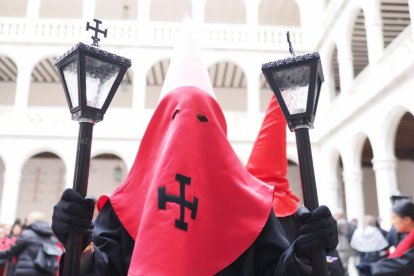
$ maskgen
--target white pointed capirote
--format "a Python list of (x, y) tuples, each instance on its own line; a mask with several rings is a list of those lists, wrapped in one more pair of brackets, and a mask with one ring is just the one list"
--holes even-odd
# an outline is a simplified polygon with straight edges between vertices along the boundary
[(186, 16), (183, 21), (181, 31), (178, 37), (177, 42), (172, 54), (168, 71), (161, 91), (160, 100), (169, 92), (179, 87), (190, 86), (196, 87), (201, 89), (213, 96), (215, 99), (215, 96), (208, 72), (203, 62), (200, 48), (194, 28), (194, 23), (190, 17)]

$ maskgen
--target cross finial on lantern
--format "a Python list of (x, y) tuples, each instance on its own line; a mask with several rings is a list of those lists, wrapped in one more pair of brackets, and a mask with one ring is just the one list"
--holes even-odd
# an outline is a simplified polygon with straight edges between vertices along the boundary
[(95, 19), (94, 20), (96, 24), (96, 27), (93, 27), (89, 25), (89, 22), (87, 22), (86, 29), (88, 31), (90, 29), (94, 31), (96, 31), (95, 32), (94, 36), (91, 36), (91, 37), (93, 41), (92, 45), (98, 47), (99, 47), (99, 43), (100, 39), (98, 37), (99, 33), (101, 33), (105, 36), (103, 37), (107, 37), (107, 29), (103, 30), (99, 29), (99, 25), (103, 22), (102, 21)]
[(289, 51), (291, 55), (296, 56), (294, 51), (292, 45), (290, 38), (290, 35), (289, 30), (286, 35), (287, 35), (287, 41), (289, 45)]

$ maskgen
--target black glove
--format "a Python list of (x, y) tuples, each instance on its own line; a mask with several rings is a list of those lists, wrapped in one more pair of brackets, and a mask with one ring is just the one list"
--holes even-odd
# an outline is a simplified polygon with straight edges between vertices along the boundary
[(81, 233), (85, 234), (84, 243), (86, 239), (88, 239), (93, 228), (92, 219), (94, 211), (95, 201), (93, 198), (83, 198), (79, 193), (72, 189), (66, 189), (63, 193), (61, 198), (54, 208), (52, 219), (52, 229), (59, 241), (65, 246), (68, 234), (69, 233)]
[(328, 207), (322, 205), (318, 207), (311, 212), (306, 208), (302, 206), (298, 208), (296, 214), (301, 222), (301, 226), (299, 232), (299, 236), (296, 240), (295, 245), (297, 250), (302, 254), (309, 258), (311, 254), (312, 249), (324, 249), (328, 252), (336, 248), (338, 241), (337, 225), (335, 220), (332, 216)]

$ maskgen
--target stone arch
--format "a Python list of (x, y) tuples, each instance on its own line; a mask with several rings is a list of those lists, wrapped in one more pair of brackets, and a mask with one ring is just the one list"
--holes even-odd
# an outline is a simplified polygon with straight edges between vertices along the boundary
[(146, 81), (146, 85), (145, 108), (155, 108), (159, 100), (160, 95), (163, 83), (164, 83), (165, 77), (169, 67), (170, 60), (169, 58), (165, 58), (157, 61), (148, 69), (147, 74)]
[(215, 23), (246, 24), (246, 8), (243, 0), (228, 0), (224, 1), (220, 0), (207, 0), (205, 4), (204, 14), (205, 22), (210, 23)]
[(67, 105), (66, 99), (64, 93), (62, 84), (60, 80), (58, 71), (54, 64), (55, 58), (54, 56), (49, 56), (38, 61), (32, 70), (31, 77), (31, 82), (29, 90), (28, 106), (62, 106), (66, 107)]
[[(136, 20), (137, 18), (138, 4), (139, 0), (125, 0), (121, 1), (103, 0), (97, 0), (95, 7), (95, 17), (103, 21), (108, 20)], [(109, 5), (112, 8), (108, 9)]]
[(414, 146), (412, 142), (414, 130), (414, 117), (412, 113), (406, 111), (403, 115), (398, 122), (398, 125), (395, 132), (394, 147), (395, 156), (397, 160), (397, 165), (396, 167), (398, 188), (401, 194), (409, 197), (414, 198), (414, 190), (412, 184), (412, 180), (414, 176)]
[[(210, 65), (208, 69), (210, 77), (218, 102), (224, 111), (238, 111), (247, 112), (247, 84), (246, 75), (242, 67), (232, 61), (226, 60), (220, 60)], [(234, 101), (235, 97), (239, 100)]]
[(168, 0), (151, 0), (150, 9), (150, 21), (172, 21), (181, 22), (185, 16), (186, 12), (191, 12), (192, 6), (191, 0), (176, 0), (172, 1)]
[(320, 99), (321, 103), (323, 101), (323, 97), (326, 97), (328, 101), (332, 101), (335, 97), (335, 87), (336, 83), (334, 78), (333, 61), (333, 56), (336, 51), (336, 57), (337, 55), (337, 45), (336, 41), (330, 40), (326, 43), (326, 46), (322, 49), (320, 53), (321, 55), (321, 60), (324, 73), (325, 71), (325, 78), (326, 84), (322, 86), (322, 90), (326, 86), (329, 93), (323, 93), (327, 95), (320, 95)]
[(258, 10), (258, 23), (262, 25), (275, 25), (300, 26), (300, 11), (297, 3), (293, 0), (262, 0), (259, 5)]
[(399, 1), (387, 0), (382, 0), (381, 3), (382, 29), (383, 27), (383, 39), (385, 48), (411, 23), (410, 20), (409, 5), (408, 0)]
[(396, 106), (390, 110), (385, 118), (382, 129), (383, 130), (383, 134), (380, 141), (384, 141), (385, 145), (384, 144), (385, 152), (386, 156), (394, 156), (395, 152), (394, 153), (394, 148), (396, 141), (396, 136), (399, 124), (404, 115), (408, 112), (407, 108), (400, 106)]
[(47, 219), (50, 223), (53, 211), (53, 207), (59, 199), (65, 187), (65, 166), (61, 158), (57, 155), (51, 152), (44, 151), (37, 154), (33, 155), (27, 160), (23, 166), (18, 201), (17, 213), (16, 217), (21, 218), (25, 218), (30, 211), (40, 211), (45, 213)]
[[(355, 165), (356, 164), (358, 164), (359, 168), (362, 161), (362, 153), (365, 141), (367, 138), (369, 141), (369, 138), (367, 134), (362, 132), (359, 132), (355, 134), (351, 141), (351, 150), (352, 152), (348, 155), (353, 156)], [(345, 168), (352, 170), (356, 168)]]
[(0, 55), (0, 88), (1, 94), (0, 101), (0, 105), (13, 105), (15, 100), (16, 94), (16, 84), (18, 72), (18, 69), (16, 64), (10, 57), (6, 56)]
[(60, 1), (50, 0), (42, 0), (40, 2), (39, 17), (48, 18), (81, 18), (82, 14), (83, 0)]
[(88, 194), (97, 197), (110, 192), (121, 183), (124, 179), (128, 172), (126, 164), (118, 155), (111, 153), (101, 153), (91, 158), (89, 175)]

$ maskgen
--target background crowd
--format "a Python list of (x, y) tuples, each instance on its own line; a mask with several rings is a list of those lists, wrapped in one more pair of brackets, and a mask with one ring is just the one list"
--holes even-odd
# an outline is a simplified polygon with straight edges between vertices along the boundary
[(366, 215), (363, 222), (359, 222), (355, 219), (346, 222), (342, 213), (338, 212), (334, 215), (337, 221), (339, 242), (337, 251), (343, 266), (345, 275), (353, 275), (354, 268), (356, 268), (360, 276), (379, 275), (414, 275), (414, 204), (410, 199), (401, 197), (393, 198), (392, 223), (392, 228), (387, 231), (381, 228), (379, 219), (371, 215)]
[[(363, 276), (376, 275), (414, 275), (414, 203), (408, 198), (398, 198), (393, 204), (392, 228), (387, 231), (380, 227), (380, 221), (372, 215), (366, 215), (363, 222), (358, 222), (355, 218), (347, 221), (342, 212), (337, 212), (333, 215), (337, 221), (339, 243), (336, 249), (339, 259), (335, 261), (343, 266), (343, 271), (336, 269), (331, 271), (331, 275), (357, 275)], [(0, 276), (25, 275), (57, 275), (59, 259), (64, 250), (55, 237), (49, 224), (42, 213), (32, 211), (23, 222), (17, 218), (13, 225), (0, 224)], [(38, 267), (37, 260), (39, 253), (42, 249), (44, 244), (54, 244), (58, 250), (54, 256), (56, 260), (49, 271)]]

